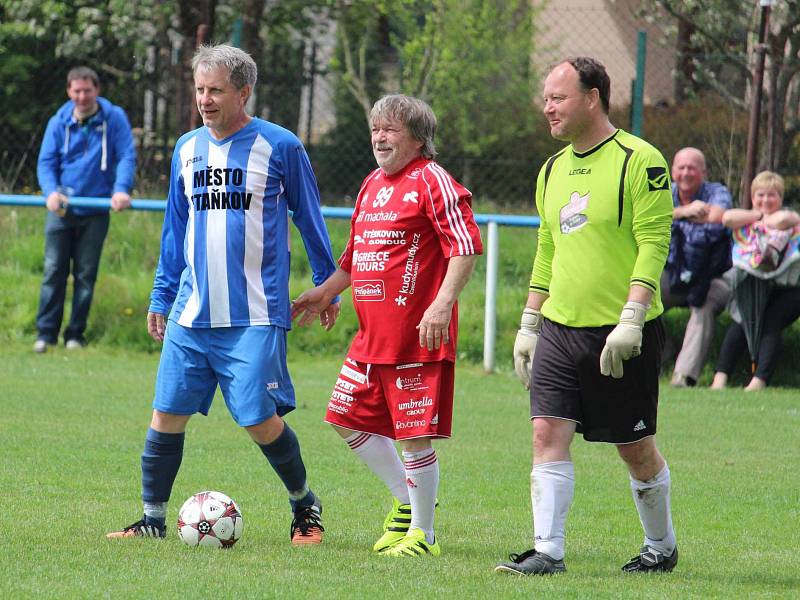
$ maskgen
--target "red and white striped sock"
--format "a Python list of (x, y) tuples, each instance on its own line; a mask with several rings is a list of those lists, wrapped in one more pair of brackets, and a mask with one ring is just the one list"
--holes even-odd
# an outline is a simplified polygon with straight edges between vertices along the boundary
[(415, 452), (403, 452), (406, 479), (412, 512), (410, 528), (419, 528), (425, 532), (428, 543), (434, 543), (434, 513), (439, 481), (439, 465), (436, 454), (433, 448), (428, 448)]
[(406, 483), (406, 475), (404, 466), (398, 455), (392, 440), (381, 436), (360, 432), (355, 432), (345, 440), (348, 445), (384, 483), (401, 504), (409, 504), (410, 500)]

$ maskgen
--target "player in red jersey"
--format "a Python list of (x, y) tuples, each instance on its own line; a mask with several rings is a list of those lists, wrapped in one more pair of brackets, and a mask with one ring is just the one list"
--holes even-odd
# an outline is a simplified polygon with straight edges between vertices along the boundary
[[(349, 242), (341, 257), (337, 271), (321, 285), (303, 293), (293, 304), (293, 317), (300, 316), (299, 325), (311, 323), (337, 295), (351, 285), (359, 326), (330, 397), (326, 419), (393, 493), (393, 506), (384, 523), (384, 533), (372, 549), (390, 556), (440, 555), (433, 525), (440, 466), (430, 440), (450, 437), (451, 429), (457, 329), (457, 298), (471, 275), (477, 255), (482, 253), (480, 234), (471, 210), (471, 193), (433, 160), (436, 118), (428, 104), (416, 98), (393, 94), (377, 101), (370, 112), (372, 149), (379, 167), (363, 181), (353, 214)], [(404, 461), (399, 457), (392, 440), (400, 441)]]

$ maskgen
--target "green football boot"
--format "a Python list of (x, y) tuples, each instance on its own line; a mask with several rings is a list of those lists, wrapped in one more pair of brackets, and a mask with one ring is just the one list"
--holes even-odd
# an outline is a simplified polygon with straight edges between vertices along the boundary
[(392, 508), (386, 516), (383, 527), (384, 533), (377, 542), (373, 545), (373, 551), (378, 552), (383, 552), (404, 538), (409, 529), (411, 518), (411, 508), (410, 504), (402, 504), (394, 497)]
[(425, 534), (422, 530), (415, 527), (409, 530), (407, 534), (399, 541), (381, 553), (385, 556), (398, 557), (408, 557), (431, 556), (438, 557), (441, 553), (440, 546), (436, 540), (432, 543), (426, 541)]

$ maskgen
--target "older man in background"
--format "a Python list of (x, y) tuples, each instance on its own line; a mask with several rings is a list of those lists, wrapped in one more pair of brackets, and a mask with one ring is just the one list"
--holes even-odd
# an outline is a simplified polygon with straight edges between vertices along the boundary
[(673, 225), (669, 254), (661, 282), (662, 302), (666, 310), (675, 306), (687, 306), (690, 310), (690, 317), (686, 327), (683, 343), (677, 358), (671, 382), (676, 387), (694, 386), (698, 379), (713, 337), (716, 318), (726, 305), (730, 296), (730, 288), (721, 275), (731, 267), (731, 247), (730, 234), (721, 224), (722, 213), (731, 207), (731, 194), (723, 184), (706, 181), (707, 172), (705, 158), (702, 151), (687, 146), (676, 153), (672, 166)]

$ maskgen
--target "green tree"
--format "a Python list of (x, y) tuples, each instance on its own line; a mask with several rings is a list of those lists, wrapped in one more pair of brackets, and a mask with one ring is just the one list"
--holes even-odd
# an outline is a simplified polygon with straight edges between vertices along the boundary
[(144, 0), (134, 3), (121, 0), (62, 2), (51, 0), (0, 0), (0, 76), (3, 92), (0, 96), (0, 110), (4, 115), (0, 131), (7, 142), (1, 152), (0, 185), (3, 189), (36, 189), (35, 166), (39, 145), (47, 120), (65, 100), (65, 76), (70, 67), (85, 63), (97, 70), (103, 83), (102, 93), (133, 114), (141, 113), (143, 59), (147, 46), (152, 44), (157, 32), (154, 23), (168, 11), (168, 4), (154, 0)]
[(439, 120), (439, 142), (442, 149), (442, 162), (467, 184), (481, 190), (482, 195), (499, 199), (485, 165), (509, 160), (511, 177), (504, 180), (503, 197), (529, 197), (532, 163), (536, 163), (542, 147), (534, 142), (538, 115), (531, 102), (538, 82), (530, 62), (534, 42), (533, 29), (534, 11), (527, 0), (518, 0), (500, 3), (492, 0), (388, 0), (381, 2), (339, 1), (335, 5), (341, 58), (332, 67), (342, 73), (342, 81), (367, 118), (372, 103), (382, 93), (399, 91), (423, 98), (431, 104)]
[(380, 10), (376, 11), (370, 2), (330, 2), (330, 8), (336, 28), (337, 45), (329, 67), (330, 71), (337, 74), (332, 95), (332, 106), (335, 116), (335, 124), (309, 152), (322, 189), (329, 195), (323, 200), (329, 203), (344, 198), (347, 204), (351, 203), (364, 176), (376, 166), (370, 148), (368, 114), (374, 100), (382, 93), (384, 66), (391, 63), (390, 56), (394, 51), (389, 45), (386, 15)]
[(409, 0), (394, 0), (373, 2), (362, 0), (349, 1), (345, 0), (331, 0), (338, 43), (338, 50), (331, 63), (331, 69), (340, 75), (340, 81), (360, 107), (368, 128), (370, 108), (384, 88), (384, 80), (389, 72), (396, 70), (396, 49), (391, 45), (388, 32), (391, 15), (402, 17), (413, 3)]
[(533, 15), (528, 0), (497, 2), (491, 0), (435, 0), (421, 31), (416, 26), (415, 20), (405, 22), (397, 37), (401, 48), (402, 76), (400, 87), (408, 89), (429, 101), (440, 120), (440, 139), (442, 147), (456, 149), (459, 156), (458, 172), (466, 185), (479, 184), (479, 168), (484, 158), (509, 159), (520, 158), (539, 115), (532, 102), (536, 80), (532, 73), (530, 60), (533, 37)]
[[(750, 59), (757, 38), (761, 8), (756, 0), (644, 0), (643, 7), (653, 15), (659, 8), (674, 17), (682, 35), (678, 36), (680, 55), (680, 68), (676, 74), (685, 81), (677, 83), (691, 94), (710, 89), (721, 94), (739, 109), (749, 109), (753, 63)], [(780, 0), (771, 9), (763, 111), (766, 124), (760, 167), (783, 171), (789, 168), (795, 156), (800, 130), (800, 3), (796, 0)]]

